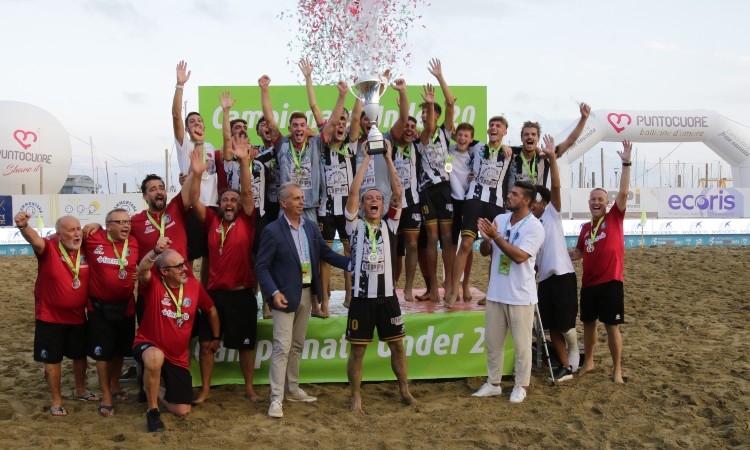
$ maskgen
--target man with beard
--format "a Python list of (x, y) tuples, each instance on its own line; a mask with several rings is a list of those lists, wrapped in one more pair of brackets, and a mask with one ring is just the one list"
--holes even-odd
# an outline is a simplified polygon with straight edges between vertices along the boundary
[(15, 224), (23, 238), (31, 245), (38, 262), (38, 274), (34, 290), (35, 316), (34, 360), (44, 363), (44, 374), (52, 399), (50, 414), (54, 416), (67, 416), (61, 393), (61, 364), (63, 357), (72, 359), (75, 386), (72, 399), (87, 401), (100, 401), (98, 397), (85, 388), (86, 358), (86, 324), (85, 307), (87, 299), (89, 276), (88, 262), (81, 249), (82, 233), (79, 221), (73, 216), (63, 216), (55, 223), (56, 238), (42, 238), (29, 224), (30, 215), (22, 210), (14, 218)]
[(502, 394), (501, 383), (504, 361), (504, 352), (508, 331), (512, 336), (515, 354), (514, 371), (514, 388), (510, 396), (510, 403), (520, 403), (525, 399), (532, 365), (532, 327), (537, 299), (535, 276), (535, 259), (544, 239), (544, 228), (537, 218), (529, 211), (536, 195), (535, 186), (527, 182), (517, 182), (507, 196), (507, 209), (511, 212), (499, 215), (491, 222), (483, 217), (478, 220), (478, 228), (483, 239), (479, 249), (482, 256), (492, 255), (490, 277), (486, 299), (485, 336), (487, 355), (488, 378), (486, 383), (472, 395), (478, 397), (494, 396)]
[(632, 145), (630, 141), (623, 140), (623, 151), (618, 153), (622, 161), (622, 170), (619, 189), (614, 206), (607, 212), (609, 197), (607, 191), (602, 188), (597, 188), (591, 191), (588, 201), (592, 219), (582, 227), (576, 247), (568, 251), (572, 260), (583, 259), (583, 270), (580, 295), (580, 317), (584, 325), (584, 362), (580, 369), (585, 373), (594, 369), (594, 349), (597, 339), (597, 321), (604, 322), (613, 366), (612, 380), (616, 383), (624, 383), (621, 366), (622, 342), (619, 325), (624, 323), (624, 289), (623, 285), (624, 253), (624, 232), (623, 228), (630, 178)]
[[(400, 394), (404, 402), (411, 405), (415, 401), (408, 389), (408, 380), (406, 356), (403, 341), (405, 334), (404, 324), (395, 290), (391, 254), (401, 212), (401, 188), (398, 175), (391, 158), (391, 144), (387, 140), (385, 160), (391, 173), (393, 200), (384, 220), (385, 203), (383, 193), (375, 188), (365, 189), (359, 202), (360, 187), (371, 155), (366, 155), (353, 180), (346, 208), (347, 228), (351, 235), (352, 253), (350, 268), (353, 274), (353, 294), (348, 314), (346, 339), (352, 344), (346, 370), (352, 395), (351, 408), (353, 412), (362, 412), (361, 389), (363, 359), (368, 345), (373, 339), (374, 331), (377, 327), (379, 340), (387, 342), (391, 355), (391, 366), (397, 378)], [(361, 203), (362, 219), (358, 216)]]
[(211, 208), (207, 208), (198, 201), (197, 179), (206, 167), (200, 156), (200, 145), (191, 155), (191, 174), (193, 181), (188, 203), (193, 207), (196, 215), (203, 224), (208, 234), (208, 249), (211, 262), (207, 288), (219, 314), (221, 334), (211, 334), (211, 329), (205, 321), (201, 319), (199, 336), (200, 348), (199, 361), (201, 369), (202, 390), (193, 403), (198, 404), (209, 398), (214, 364), (214, 357), (210, 346), (223, 335), (223, 344), (225, 348), (238, 350), (240, 366), (245, 382), (245, 396), (255, 403), (264, 400), (255, 392), (253, 384), (256, 342), (257, 338), (257, 303), (254, 290), (255, 281), (252, 251), (255, 231), (255, 219), (251, 167), (257, 150), (251, 147), (246, 137), (240, 133), (232, 137), (232, 146), (227, 149), (238, 162), (240, 173), (240, 190), (227, 189), (220, 196), (218, 213)]
[(120, 388), (120, 376), (123, 364), (123, 357), (131, 355), (135, 330), (135, 300), (134, 296), (136, 269), (139, 258), (139, 247), (136, 238), (130, 239), (131, 220), (127, 210), (117, 208), (107, 213), (105, 220), (105, 229), (89, 235), (84, 241), (83, 245), (90, 268), (89, 296), (87, 305), (88, 323), (88, 354), (96, 363), (97, 372), (102, 393), (102, 401), (99, 407), (99, 415), (110, 416), (114, 414), (113, 399), (127, 400), (127, 393)]
[[(144, 368), (144, 382), (148, 406), (146, 414), (148, 432), (164, 431), (164, 425), (157, 405), (160, 399), (170, 413), (182, 418), (191, 412), (192, 379), (189, 369), (189, 342), (198, 309), (207, 316), (213, 335), (218, 336), (219, 332), (218, 314), (211, 299), (197, 280), (188, 276), (187, 260), (179, 252), (169, 249), (171, 239), (165, 236), (158, 238), (155, 246), (145, 254), (138, 267), (139, 285), (142, 289), (146, 312), (136, 334), (133, 351), (134, 357)], [(214, 340), (209, 351), (216, 352), (219, 347), (219, 340)], [(164, 389), (160, 389), (160, 378), (164, 379)], [(155, 262), (158, 272), (154, 271)]]

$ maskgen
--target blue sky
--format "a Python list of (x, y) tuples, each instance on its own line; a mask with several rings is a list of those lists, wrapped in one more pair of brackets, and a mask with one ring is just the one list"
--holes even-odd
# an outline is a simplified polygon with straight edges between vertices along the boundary
[[(518, 144), (519, 126), (524, 120), (539, 120), (547, 133), (560, 132), (578, 116), (576, 101), (587, 101), (592, 107), (653, 110), (712, 109), (746, 127), (750, 125), (750, 44), (745, 31), (750, 2), (739, 1), (554, 1), (434, 0), (423, 12), (422, 26), (411, 31), (413, 63), (404, 75), (410, 85), (433, 81), (426, 69), (429, 58), (440, 57), (449, 84), (488, 85), (488, 114), (504, 114), (512, 123), (506, 140)], [(185, 59), (193, 73), (184, 95), (190, 109), (198, 108), (197, 85), (254, 85), (261, 74), (268, 73), (276, 84), (298, 84), (297, 68), (286, 63), (287, 45), (292, 36), (277, 18), (279, 12), (292, 10), (297, 2), (289, 0), (267, 2), (224, 0), (179, 1), (107, 0), (0, 0), (0, 40), (3, 44), (4, 62), (0, 71), (0, 99), (23, 101), (42, 107), (59, 119), (71, 135), (74, 166), (90, 164), (89, 137), (94, 141), (96, 164), (128, 164), (154, 160), (173, 147), (170, 112), (176, 62)], [(668, 153), (670, 160), (692, 163), (717, 162), (719, 158), (700, 143), (683, 145), (645, 144), (637, 146), (642, 157), (656, 161)]]

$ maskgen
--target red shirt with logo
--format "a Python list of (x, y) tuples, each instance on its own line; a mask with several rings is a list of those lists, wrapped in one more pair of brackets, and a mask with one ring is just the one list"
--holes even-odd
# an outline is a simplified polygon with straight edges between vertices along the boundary
[[(168, 204), (164, 211), (155, 215), (151, 215), (147, 210), (142, 211), (132, 217), (132, 221), (131, 236), (137, 239), (139, 247), (142, 252), (141, 258), (156, 246), (160, 233), (158, 226), (160, 226), (162, 215), (166, 215), (165, 220), (165, 236), (169, 237), (172, 241), (170, 248), (177, 251), (185, 258), (187, 258), (187, 238), (185, 226), (186, 222), (185, 217), (185, 209), (181, 194), (177, 194)], [(157, 225), (156, 228), (149, 219), (149, 215)]]
[(172, 297), (167, 291), (161, 277), (152, 276), (143, 289), (145, 308), (142, 321), (137, 330), (134, 342), (134, 348), (143, 343), (151, 343), (162, 351), (169, 362), (179, 367), (189, 369), (189, 343), (197, 309), (207, 312), (215, 305), (205, 290), (195, 278), (189, 277), (183, 288), (183, 296), (181, 308), (181, 323), (177, 317), (175, 303), (172, 298), (179, 300), (179, 288), (169, 288)]
[[(115, 303), (130, 302), (125, 314), (131, 317), (134, 313), (134, 295), (135, 281), (134, 276), (137, 272), (137, 268), (139, 257), (139, 247), (137, 239), (131, 236), (127, 240), (128, 246), (124, 256), (122, 251), (126, 242), (109, 242), (107, 230), (101, 229), (84, 240), (83, 246), (90, 268), (90, 274), (89, 295), (101, 301)], [(119, 278), (120, 268), (120, 261), (115, 252), (115, 247), (120, 256), (125, 258), (123, 269), (127, 272), (124, 280)], [(87, 304), (88, 310), (94, 310), (90, 302)]]
[(76, 325), (86, 323), (85, 308), (88, 296), (89, 276), (89, 268), (87, 259), (82, 248), (74, 252), (68, 252), (69, 258), (75, 267), (78, 252), (80, 252), (80, 267), (78, 277), (81, 285), (76, 289), (73, 288), (74, 273), (60, 251), (57, 238), (52, 239), (44, 238), (44, 248), (40, 254), (35, 253), (38, 263), (38, 275), (34, 289), (35, 305), (35, 319), (51, 323)]
[[(209, 264), (208, 290), (215, 290), (221, 289), (230, 290), (240, 286), (251, 288), (255, 286), (254, 268), (252, 257), (252, 248), (254, 239), (255, 223), (255, 214), (248, 217), (241, 208), (237, 212), (237, 217), (232, 224), (223, 223), (220, 214), (207, 207), (204, 223), (208, 238)], [(222, 226), (224, 231), (225, 239), (222, 247)]]
[[(593, 252), (588, 252), (592, 227), (591, 221), (583, 224), (576, 247), (583, 253), (583, 264), (582, 287), (589, 287), (613, 281), (623, 281), (624, 259), (624, 222), (625, 210), (620, 210), (615, 203), (605, 215), (596, 233)], [(596, 228), (596, 220), (593, 226)]]

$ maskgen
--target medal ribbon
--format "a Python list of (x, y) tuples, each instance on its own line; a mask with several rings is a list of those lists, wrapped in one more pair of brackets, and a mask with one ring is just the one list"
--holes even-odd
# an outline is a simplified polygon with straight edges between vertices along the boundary
[(498, 154), (502, 147), (502, 144), (500, 145), (496, 148), (491, 147), (488, 143), (487, 146), (489, 152), (490, 158), (494, 158)]
[(128, 242), (129, 238), (124, 241), (123, 247), (122, 254), (119, 253), (113, 240), (109, 234), (107, 234), (107, 238), (112, 244), (114, 253), (119, 262), (119, 270), (123, 270), (125, 265), (127, 253), (128, 246)]
[(149, 220), (152, 225), (159, 230), (160, 234), (160, 237), (164, 237), (165, 233), (165, 219), (166, 215), (164, 212), (161, 217), (160, 225), (159, 226), (153, 218), (152, 218), (147, 209), (146, 213)]
[(302, 155), (306, 148), (307, 140), (305, 140), (298, 154), (293, 144), (290, 143), (290, 149), (292, 156), (294, 162), (298, 173), (302, 172), (301, 171), (301, 165)]
[(525, 157), (522, 151), (520, 155), (523, 162), (524, 166), (527, 170), (527, 171), (531, 178), (532, 183), (536, 183), (537, 174), (536, 169), (535, 158), (533, 157), (529, 162)]
[(597, 234), (600, 226), (604, 218), (604, 214), (602, 217), (600, 217), (597, 223), (596, 227), (594, 227), (594, 221), (592, 217), (591, 223), (590, 244), (590, 245), (594, 246), (596, 237)]
[(223, 219), (220, 223), (221, 233), (221, 239), (220, 248), (223, 249), (225, 240), (229, 232), (232, 228), (234, 226), (235, 222), (233, 221), (225, 231), (223, 224)]
[(342, 144), (338, 149), (334, 147), (330, 146), (329, 147), (330, 149), (334, 151), (338, 154), (342, 156), (346, 157), (348, 152), (348, 144)]
[(176, 319), (178, 320), (182, 318), (182, 314), (181, 309), (183, 302), (184, 286), (181, 282), (179, 289), (179, 294), (177, 299), (162, 277), (162, 283), (173, 302), (175, 306), (176, 312)]
[(80, 247), (78, 250), (76, 256), (76, 261), (75, 266), (73, 263), (66, 249), (65, 249), (60, 241), (58, 241), (58, 247), (62, 255), (68, 266), (71, 270), (75, 279), (79, 279), (80, 263), (81, 258), (80, 255)]
[(368, 231), (368, 235), (371, 242), (371, 253), (373, 254), (377, 254), (377, 239), (375, 231), (375, 228), (371, 227), (369, 223), (366, 220), (364, 221)]
[(409, 148), (410, 145), (408, 145), (402, 148), (397, 146), (397, 152), (399, 152), (405, 157), (409, 159), (411, 158), (411, 151), (407, 152), (406, 149)]

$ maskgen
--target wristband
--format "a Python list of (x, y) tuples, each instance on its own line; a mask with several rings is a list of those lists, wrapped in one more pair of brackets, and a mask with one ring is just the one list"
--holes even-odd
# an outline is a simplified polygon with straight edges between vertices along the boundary
[(175, 87), (175, 89), (180, 89), (180, 90), (184, 89), (184, 86), (182, 85), (176, 84)]
[(28, 223), (27, 223), (22, 226), (17, 226), (18, 229), (21, 230), (25, 229), (28, 225)]
[(632, 166), (632, 162), (623, 162), (622, 165), (624, 167), (628, 167)]
[(156, 262), (156, 258), (152, 259), (150, 258), (149, 254), (150, 252), (146, 254), (147, 259), (151, 262), (153, 263)]
[(219, 341), (221, 340), (220, 336), (213, 336), (211, 340), (214, 341)]

